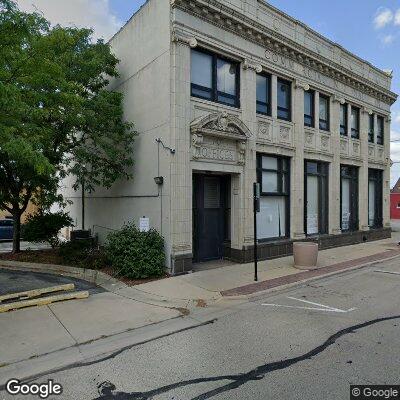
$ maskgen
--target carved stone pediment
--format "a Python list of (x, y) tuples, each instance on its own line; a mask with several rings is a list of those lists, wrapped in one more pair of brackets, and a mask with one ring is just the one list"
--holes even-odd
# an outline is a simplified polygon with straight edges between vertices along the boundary
[(229, 137), (233, 139), (239, 138), (245, 140), (252, 135), (247, 126), (236, 116), (223, 111), (222, 113), (213, 113), (198, 118), (191, 123), (191, 132), (196, 133), (209, 134), (209, 135)]
[(244, 165), (246, 157), (247, 139), (251, 136), (251, 132), (243, 122), (237, 117), (225, 112), (220, 113), (212, 113), (195, 119), (190, 125), (192, 142), (192, 158), (195, 160), (201, 160), (212, 161), (222, 163), (230, 163)]

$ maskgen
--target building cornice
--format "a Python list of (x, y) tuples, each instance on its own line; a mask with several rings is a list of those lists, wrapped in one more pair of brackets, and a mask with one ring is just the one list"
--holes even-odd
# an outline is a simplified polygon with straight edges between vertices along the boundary
[(336, 62), (325, 57), (264, 26), (241, 13), (227, 6), (216, 0), (171, 0), (171, 5), (210, 23), (235, 34), (295, 61), (300, 64), (332, 78), (344, 84), (368, 95), (380, 100), (385, 103), (391, 105), (397, 100), (397, 95)]

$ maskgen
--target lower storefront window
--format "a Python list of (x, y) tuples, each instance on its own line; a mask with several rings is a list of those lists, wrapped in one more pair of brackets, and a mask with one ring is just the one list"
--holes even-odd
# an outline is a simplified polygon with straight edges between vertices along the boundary
[(349, 166), (341, 166), (341, 231), (353, 231), (358, 230), (358, 168)]
[(328, 232), (328, 169), (329, 165), (327, 163), (312, 161), (305, 161), (305, 231), (307, 235), (323, 234)]
[(374, 169), (369, 169), (368, 192), (368, 223), (369, 227), (373, 228), (377, 228), (382, 227), (382, 171)]
[(260, 212), (257, 216), (257, 223), (258, 239), (272, 239), (289, 237), (289, 158), (273, 156), (259, 154), (257, 158), (257, 174), (261, 189)]

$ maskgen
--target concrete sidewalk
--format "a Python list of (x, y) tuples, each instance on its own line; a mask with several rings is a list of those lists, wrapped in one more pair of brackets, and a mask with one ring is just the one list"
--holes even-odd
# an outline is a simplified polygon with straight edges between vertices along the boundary
[[(205, 269), (190, 274), (144, 284), (130, 288), (130, 292), (135, 291), (150, 298), (157, 298), (172, 301), (189, 301), (186, 307), (190, 308), (197, 300), (201, 299), (208, 303), (212, 303), (221, 300), (221, 294), (254, 283), (254, 263), (244, 264), (226, 263), (215, 269), (211, 263), (207, 263)], [(394, 232), (392, 238), (378, 241), (319, 251), (318, 264), (321, 272), (316, 275), (322, 275), (326, 267), (340, 266), (340, 269), (352, 268), (372, 262), (390, 258), (400, 255), (400, 250), (398, 242), (399, 233)], [(294, 268), (293, 256), (258, 262), (258, 277), (260, 282), (267, 281), (302, 273), (299, 269)], [(220, 266), (221, 262), (215, 262), (215, 267)], [(264, 289), (261, 285), (259, 290), (255, 290), (253, 293)], [(333, 273), (332, 268), (326, 272)], [(305, 279), (300, 276), (299, 281)]]

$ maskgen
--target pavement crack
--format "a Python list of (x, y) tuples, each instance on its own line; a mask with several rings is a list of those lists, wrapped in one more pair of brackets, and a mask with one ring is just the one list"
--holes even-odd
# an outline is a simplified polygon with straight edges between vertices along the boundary
[(192, 398), (192, 400), (206, 400), (222, 393), (236, 389), (245, 384), (251, 381), (263, 379), (268, 374), (274, 371), (285, 369), (303, 361), (312, 359), (323, 352), (335, 343), (339, 339), (346, 335), (354, 333), (357, 331), (385, 321), (400, 319), (400, 315), (394, 316), (382, 317), (345, 328), (335, 333), (320, 345), (302, 355), (284, 360), (274, 362), (261, 365), (245, 373), (240, 374), (216, 376), (192, 379), (179, 382), (167, 385), (145, 392), (117, 392), (115, 385), (110, 382), (104, 382), (98, 386), (100, 396), (92, 400), (147, 400), (172, 390), (195, 384), (201, 383), (225, 381), (231, 381), (231, 382), (219, 387), (203, 393), (197, 396)]
[(62, 326), (65, 330), (70, 336), (73, 340), (76, 346), (78, 343), (78, 341), (77, 340), (68, 329), (62, 322), (55, 313), (50, 306), (51, 305), (47, 305), (48, 308), (52, 314)]

